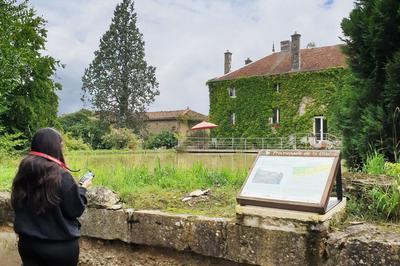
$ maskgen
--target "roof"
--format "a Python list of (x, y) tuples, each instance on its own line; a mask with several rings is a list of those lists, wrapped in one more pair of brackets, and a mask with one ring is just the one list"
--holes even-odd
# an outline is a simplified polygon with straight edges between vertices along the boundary
[[(235, 79), (243, 77), (286, 74), (291, 72), (291, 55), (290, 50), (286, 52), (276, 52), (241, 68), (218, 78), (213, 79), (212, 81), (218, 81)], [(302, 49), (300, 51), (300, 70), (295, 72), (314, 71), (338, 67), (347, 67), (346, 58), (341, 49), (343, 45), (339, 43), (339, 45)]]
[(207, 116), (200, 113), (194, 111), (188, 108), (183, 110), (168, 111), (164, 111), (146, 112), (146, 114), (148, 118), (148, 120), (153, 121), (158, 120), (156, 121), (169, 120), (176, 120), (176, 119), (185, 117), (186, 119), (194, 121), (203, 121), (208, 119), (208, 117)]

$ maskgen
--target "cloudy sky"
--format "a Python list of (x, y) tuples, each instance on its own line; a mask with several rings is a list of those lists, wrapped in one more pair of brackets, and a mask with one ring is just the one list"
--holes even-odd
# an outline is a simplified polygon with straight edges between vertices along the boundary
[[(154, 103), (148, 109), (152, 111), (182, 109), (189, 107), (194, 110), (208, 115), (209, 108), (208, 91), (205, 81), (223, 74), (223, 54), (228, 48), (232, 53), (232, 70), (236, 69), (244, 65), (244, 61), (248, 56), (254, 61), (271, 53), (273, 41), (279, 51), (279, 41), (288, 39), (296, 31), (301, 34), (301, 47), (312, 41), (318, 46), (322, 46), (340, 43), (341, 30), (340, 23), (343, 17), (347, 17), (353, 6), (352, 0), (134, 0), (138, 19), (138, 26), (145, 39), (146, 62), (157, 68), (156, 74), (159, 85), (160, 94)], [(98, 49), (99, 39), (109, 27), (115, 6), (122, 0), (30, 0), (31, 5), (47, 20), (48, 37), (47, 52), (67, 66), (58, 70), (56, 79), (63, 85), (63, 90), (59, 93), (60, 101), (60, 114), (76, 111), (84, 106), (80, 100), (81, 92), (81, 79), (84, 70), (94, 58), (93, 52)]]

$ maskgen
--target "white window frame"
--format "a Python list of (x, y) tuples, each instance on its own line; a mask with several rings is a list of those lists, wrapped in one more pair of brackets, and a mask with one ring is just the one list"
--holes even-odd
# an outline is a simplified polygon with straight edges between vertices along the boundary
[(228, 94), (230, 98), (236, 98), (236, 88), (234, 87), (229, 87), (228, 90)]
[[(280, 112), (279, 108), (273, 108), (273, 112), (272, 119), (271, 118), (272, 124), (278, 125), (279, 123), (280, 125)], [(276, 111), (276, 121), (274, 121), (274, 117), (275, 117), (274, 111)]]
[[(326, 140), (326, 134), (329, 132), (324, 132), (324, 124), (327, 123), (326, 120), (327, 119), (323, 116), (314, 116), (313, 121), (313, 133), (315, 136), (315, 142), (318, 143), (323, 141)], [(319, 119), (320, 121), (320, 133), (316, 132), (316, 119)], [(320, 136), (318, 140), (317, 138), (317, 134), (321, 134), (318, 136)], [(327, 125), (326, 126), (327, 128)]]
[(235, 113), (231, 113), (230, 116), (230, 121), (231, 125), (235, 125), (236, 123), (236, 117)]
[(280, 83), (274, 83), (273, 86), (274, 91), (278, 93), (279, 93), (280, 89)]

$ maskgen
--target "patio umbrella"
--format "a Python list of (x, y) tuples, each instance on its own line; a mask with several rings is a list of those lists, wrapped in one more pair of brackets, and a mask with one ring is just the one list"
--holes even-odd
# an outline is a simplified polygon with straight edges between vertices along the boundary
[(217, 125), (209, 122), (204, 121), (202, 122), (198, 124), (197, 124), (191, 128), (191, 130), (195, 130), (208, 129), (217, 127)]
[(197, 124), (190, 129), (193, 130), (204, 130), (204, 135), (202, 140), (197, 140), (201, 142), (197, 143), (197, 145), (199, 145), (203, 148), (205, 148), (206, 144), (209, 141), (205, 139), (206, 135), (206, 130), (209, 129), (217, 127), (217, 125), (209, 122), (204, 121), (198, 124)]

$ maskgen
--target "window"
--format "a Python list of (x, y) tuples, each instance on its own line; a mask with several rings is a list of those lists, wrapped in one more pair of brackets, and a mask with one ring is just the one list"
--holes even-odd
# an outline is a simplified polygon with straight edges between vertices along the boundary
[(327, 124), (327, 120), (322, 116), (317, 116), (315, 117), (314, 118), (314, 133), (316, 137), (316, 141), (319, 142), (325, 140), (327, 140), (327, 135), (328, 131)]
[(235, 113), (231, 113), (229, 117), (229, 121), (231, 125), (235, 125), (236, 119)]
[(275, 92), (279, 92), (280, 88), (280, 83), (276, 83), (274, 84), (273, 85), (273, 89)]
[(280, 116), (279, 109), (275, 108), (273, 109), (272, 120), (272, 124), (279, 124), (280, 120)]
[(234, 87), (230, 87), (229, 89), (228, 87), (229, 96), (232, 98), (236, 98), (236, 91)]

